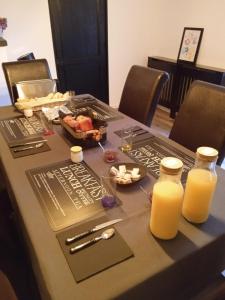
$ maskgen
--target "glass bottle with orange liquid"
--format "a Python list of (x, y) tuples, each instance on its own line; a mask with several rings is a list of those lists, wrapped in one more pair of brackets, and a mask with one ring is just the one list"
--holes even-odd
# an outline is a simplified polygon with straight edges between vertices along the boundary
[(211, 203), (216, 186), (217, 180), (217, 175), (215, 169), (216, 161), (218, 156), (218, 152), (216, 149), (208, 147), (198, 147), (196, 154), (195, 166), (190, 170), (188, 174), (184, 196), (182, 211), (183, 216), (189, 221), (193, 223), (203, 223), (208, 219)]
[(183, 188), (180, 180), (182, 171), (183, 164), (181, 160), (173, 157), (166, 157), (161, 160), (160, 167), (160, 176), (153, 188), (152, 198), (152, 202), (150, 218), (150, 230), (155, 237), (166, 240), (174, 238), (177, 234), (178, 230), (179, 222), (181, 216), (181, 212), (183, 196)]

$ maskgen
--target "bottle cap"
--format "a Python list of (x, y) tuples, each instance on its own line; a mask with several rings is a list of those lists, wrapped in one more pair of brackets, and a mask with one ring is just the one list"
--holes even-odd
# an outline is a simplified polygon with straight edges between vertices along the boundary
[(201, 158), (203, 160), (211, 162), (217, 159), (218, 155), (218, 151), (216, 149), (209, 147), (204, 147), (206, 146), (197, 148), (197, 152), (196, 152), (199, 158)]
[(78, 146), (74, 146), (70, 148), (71, 152), (76, 153), (81, 152), (82, 151), (82, 147)]
[(177, 158), (173, 157), (166, 157), (161, 160), (161, 170), (167, 173), (168, 174), (177, 174), (182, 170), (183, 164), (181, 160)]

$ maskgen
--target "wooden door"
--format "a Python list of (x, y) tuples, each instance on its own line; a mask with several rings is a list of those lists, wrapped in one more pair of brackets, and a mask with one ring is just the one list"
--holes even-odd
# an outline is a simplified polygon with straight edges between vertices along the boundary
[(61, 91), (74, 90), (78, 94), (89, 93), (108, 104), (108, 64), (107, 59), (108, 55), (107, 50), (107, 0), (48, 0), (55, 56), (57, 72)]

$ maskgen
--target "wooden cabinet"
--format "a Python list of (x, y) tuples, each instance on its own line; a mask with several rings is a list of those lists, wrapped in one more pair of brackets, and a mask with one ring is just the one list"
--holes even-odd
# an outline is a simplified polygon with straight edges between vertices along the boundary
[(180, 106), (184, 99), (185, 94), (186, 94), (191, 83), (195, 80), (200, 80), (209, 82), (220, 85), (225, 85), (225, 70), (201, 65), (181, 64), (175, 60), (162, 57), (148, 57), (148, 66), (152, 68), (163, 70), (168, 72), (170, 76), (169, 80), (165, 86), (162, 93), (159, 104), (171, 109), (170, 110), (170, 117), (174, 118)]

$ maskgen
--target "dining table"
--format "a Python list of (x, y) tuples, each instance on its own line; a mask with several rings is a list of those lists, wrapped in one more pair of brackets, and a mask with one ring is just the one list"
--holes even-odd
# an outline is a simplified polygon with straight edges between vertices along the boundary
[[(153, 236), (149, 229), (150, 211), (151, 207), (150, 196), (154, 184), (158, 178), (149, 169), (143, 179), (130, 185), (116, 187), (116, 191), (119, 202), (116, 207), (100, 209), (81, 218), (75, 216), (65, 226), (54, 224), (46, 212), (46, 208), (34, 187), (28, 174), (47, 166), (54, 166), (59, 163), (70, 162), (70, 147), (76, 145), (76, 141), (68, 140), (64, 130), (60, 124), (53, 125), (54, 134), (44, 137), (49, 147), (48, 151), (17, 157), (13, 157), (4, 134), (0, 133), (0, 154), (1, 170), (20, 230), (29, 258), (41, 296), (42, 300), (133, 299), (192, 299), (196, 294), (225, 269), (225, 171), (217, 165), (216, 169), (218, 178), (216, 190), (213, 199), (209, 217), (205, 223), (197, 225), (190, 223), (181, 216), (177, 236), (170, 240), (161, 240)], [(102, 246), (112, 242), (114, 238), (96, 243), (101, 247), (99, 254), (95, 250), (94, 245), (73, 254), (68, 253), (65, 255), (62, 244), (62, 240), (67, 232), (76, 232), (76, 228), (87, 229), (87, 224), (97, 224), (118, 218), (123, 220), (112, 226), (128, 251), (128, 256), (78, 281), (69, 264), (69, 260), (75, 260), (74, 269), (88, 266), (104, 259), (108, 252)], [(195, 153), (187, 149), (143, 124), (96, 100), (103, 108), (112, 113), (113, 117), (107, 121), (107, 137), (103, 147), (118, 149), (118, 162), (122, 164), (137, 162), (144, 164), (144, 160), (138, 162), (138, 155), (133, 157), (127, 153), (122, 152), (120, 148), (121, 140), (119, 133), (121, 129), (132, 128), (140, 128), (151, 137), (157, 138), (158, 144), (161, 140), (165, 149), (172, 147), (174, 156), (178, 153), (182, 159), (182, 154), (194, 162)], [(102, 148), (97, 145), (83, 150), (84, 165), (91, 169), (96, 178), (100, 178), (104, 174), (108, 174), (113, 163), (104, 162)], [(13, 118), (23, 115), (13, 106), (0, 107), (0, 120)], [(116, 247), (109, 250), (112, 255), (118, 255)], [(82, 253), (88, 252), (88, 260), (82, 260)], [(156, 159), (155, 163), (159, 165), (160, 161)], [(136, 144), (144, 141), (139, 139)], [(81, 258), (76, 260), (78, 253)], [(90, 234), (86, 239), (92, 238)]]

